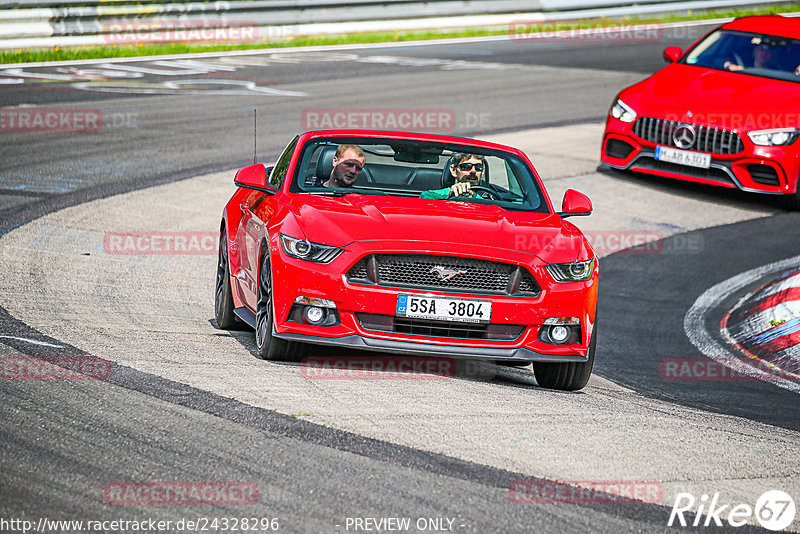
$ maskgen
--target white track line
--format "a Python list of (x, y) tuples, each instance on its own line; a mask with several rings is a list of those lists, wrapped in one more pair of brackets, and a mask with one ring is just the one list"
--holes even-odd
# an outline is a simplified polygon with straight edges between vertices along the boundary
[(40, 341), (27, 338), (7, 335), (0, 335), (0, 338), (11, 339), (17, 340), (36, 345), (46, 346), (58, 348), (64, 348), (64, 346)]

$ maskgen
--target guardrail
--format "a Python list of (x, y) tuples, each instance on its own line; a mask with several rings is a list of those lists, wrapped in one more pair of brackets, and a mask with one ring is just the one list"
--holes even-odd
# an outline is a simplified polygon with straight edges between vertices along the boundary
[(552, 21), (600, 16), (619, 16), (726, 7), (787, 3), (791, 0), (706, 0), (702, 1), (638, 0), (635, 4), (621, 0), (494, 0), (490, 2), (455, 0), (267, 0), (195, 1), (163, 3), (133, 3), (128, 0), (60, 0), (19, 0), (2, 6), (15, 8), (0, 10), (0, 49), (19, 49), (169, 42), (267, 42), (300, 36), (363, 32), (458, 28), (481, 26), (506, 26), (513, 20)]

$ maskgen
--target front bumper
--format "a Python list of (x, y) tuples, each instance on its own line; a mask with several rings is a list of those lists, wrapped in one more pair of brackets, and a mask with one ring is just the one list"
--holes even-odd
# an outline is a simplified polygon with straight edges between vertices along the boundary
[(634, 134), (632, 124), (608, 117), (601, 150), (601, 161), (613, 168), (707, 184), (763, 194), (793, 194), (797, 188), (800, 171), (800, 152), (795, 145), (783, 146), (755, 146), (744, 133), (740, 135), (745, 149), (735, 154), (724, 154), (712, 153), (710, 169), (704, 169), (658, 161), (655, 157), (656, 146), (676, 147), (669, 145), (660, 145), (641, 138)]
[(394, 340), (379, 339), (358, 335), (351, 335), (338, 338), (333, 338), (287, 333), (280, 334), (274, 333), (275, 337), (283, 339), (323, 345), (337, 346), (356, 349), (408, 355), (462, 357), (471, 357), (480, 359), (503, 360), (523, 360), (541, 362), (586, 362), (588, 357), (579, 355), (555, 355), (538, 353), (524, 347), (514, 348), (492, 348), (451, 345), (434, 345), (425, 343)]
[[(469, 294), (390, 287), (361, 285), (348, 282), (346, 274), (363, 256), (376, 253), (433, 253), (426, 242), (406, 243), (384, 243), (385, 247), (376, 252), (374, 243), (348, 245), (340, 256), (328, 265), (313, 264), (286, 256), (280, 247), (271, 247), (274, 283), (273, 293), (275, 312), (274, 335), (279, 338), (317, 344), (412, 355), (434, 355), (509, 360), (546, 361), (586, 361), (589, 343), (594, 324), (597, 296), (597, 261), (592, 276), (588, 281), (559, 284), (550, 279), (537, 257), (520, 252), (505, 250), (501, 261), (497, 256), (498, 251), (469, 249), (473, 255), (522, 266), (528, 269), (540, 285), (541, 291), (536, 297), (527, 297)], [(414, 294), (466, 299), (488, 300), (492, 302), (491, 324), (520, 325), (521, 333), (513, 339), (480, 339), (457, 337), (444, 337), (369, 329), (359, 319), (359, 314), (395, 315), (399, 294)], [(338, 322), (330, 326), (316, 326), (297, 319), (297, 314), (290, 313), (297, 296), (322, 298), (335, 302)], [(576, 317), (580, 319), (580, 338), (578, 343), (560, 345), (547, 343), (537, 338), (544, 320), (551, 317)], [(434, 253), (447, 255), (464, 255), (459, 248), (441, 245)]]

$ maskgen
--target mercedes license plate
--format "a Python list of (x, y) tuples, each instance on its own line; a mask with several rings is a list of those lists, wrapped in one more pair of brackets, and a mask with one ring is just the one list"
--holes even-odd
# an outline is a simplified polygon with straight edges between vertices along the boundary
[(661, 146), (657, 146), (655, 153), (655, 159), (662, 161), (700, 168), (709, 168), (711, 164), (711, 155), (703, 153), (685, 150), (680, 150)]

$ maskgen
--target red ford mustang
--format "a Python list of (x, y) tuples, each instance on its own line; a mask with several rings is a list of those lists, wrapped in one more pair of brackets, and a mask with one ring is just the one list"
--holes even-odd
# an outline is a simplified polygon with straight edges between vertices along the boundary
[(800, 131), (800, 19), (778, 16), (758, 16), (737, 19), (714, 30), (683, 52), (679, 47), (668, 47), (663, 54), (670, 64), (643, 81), (622, 91), (609, 109), (600, 160), (611, 167), (762, 193), (783, 195), (793, 208), (800, 209), (798, 178), (800, 171), (800, 143), (796, 142)]
[(239, 169), (233, 182), (239, 187), (223, 211), (215, 299), (216, 323), (225, 329), (242, 320), (255, 329), (257, 351), (262, 358), (297, 361), (307, 355), (314, 343), (416, 356), (474, 357), (521, 365), (532, 361), (537, 382), (544, 387), (573, 390), (585, 387), (592, 369), (596, 344), (597, 258), (585, 236), (565, 217), (591, 213), (590, 199), (573, 190), (566, 191), (561, 212), (556, 214), (540, 179), (526, 155), (515, 148), (469, 139), (425, 134), (365, 131), (314, 131), (294, 137), (273, 167), (256, 164)]

